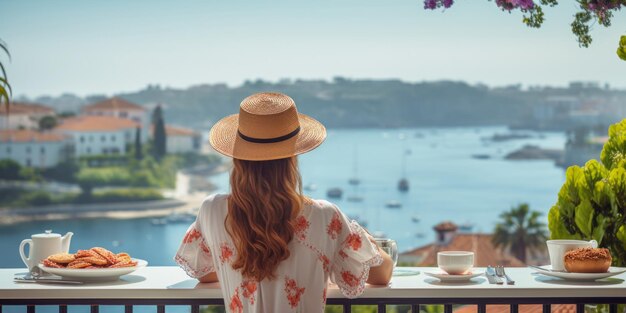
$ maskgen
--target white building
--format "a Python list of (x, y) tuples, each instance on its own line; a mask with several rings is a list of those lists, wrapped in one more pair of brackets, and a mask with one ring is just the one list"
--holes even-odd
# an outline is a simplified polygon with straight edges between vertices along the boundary
[[(193, 130), (191, 129), (175, 126), (169, 125), (165, 125), (166, 137), (166, 153), (177, 153), (196, 152), (200, 152), (201, 144), (201, 135)], [(154, 126), (151, 133), (153, 139), (154, 137)]]
[(72, 143), (71, 138), (61, 134), (48, 132), (44, 133), (31, 130), (0, 130), (0, 159), (11, 159), (23, 166), (41, 168), (47, 168), (52, 167), (65, 160), (71, 155), (72, 149)]
[(0, 129), (38, 129), (40, 119), (46, 116), (55, 116), (56, 114), (53, 109), (39, 104), (21, 103), (14, 102), (10, 105), (8, 113), (5, 105), (0, 106)]
[(81, 115), (96, 116), (108, 116), (131, 120), (141, 125), (142, 129), (142, 137), (147, 138), (150, 124), (151, 123), (148, 110), (141, 106), (117, 97), (115, 97), (86, 106), (81, 109)]
[(125, 154), (129, 145), (134, 144), (137, 129), (141, 124), (129, 119), (120, 118), (109, 116), (79, 116), (63, 120), (59, 126), (54, 131), (58, 133), (68, 135), (73, 138), (75, 153), (77, 157), (90, 155), (111, 154)]

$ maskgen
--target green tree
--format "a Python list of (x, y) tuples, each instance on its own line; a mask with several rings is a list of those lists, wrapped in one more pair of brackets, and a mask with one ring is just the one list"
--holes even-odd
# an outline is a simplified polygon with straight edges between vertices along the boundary
[(57, 126), (58, 123), (56, 117), (52, 116), (44, 116), (39, 120), (38, 125), (40, 131), (43, 131), (50, 130)]
[(493, 243), (496, 248), (509, 248), (512, 254), (521, 261), (525, 263), (527, 259), (527, 251), (533, 252), (544, 248), (547, 237), (546, 224), (540, 221), (541, 213), (537, 211), (530, 211), (528, 204), (524, 203), (510, 209), (510, 211), (503, 212), (500, 216), (501, 220), (496, 226), (492, 240)]
[(572, 166), (567, 169), (565, 182), (559, 192), (557, 203), (551, 207), (548, 217), (550, 230), (552, 239), (580, 239), (584, 240), (595, 239), (600, 246), (610, 250), (614, 266), (626, 266), (626, 119), (609, 127), (609, 137), (600, 155), (601, 163), (595, 160), (590, 160), (583, 167)]
[(22, 178), (20, 174), (21, 170), (21, 165), (15, 161), (13, 160), (7, 159), (3, 159), (5, 160), (0, 160), (0, 179), (7, 180), (19, 180)]
[(156, 159), (159, 160), (166, 154), (166, 138), (165, 125), (161, 106), (158, 104), (153, 113), (153, 124), (154, 130), (153, 135), (154, 139), (153, 146), (153, 154)]
[(140, 160), (143, 158), (142, 149), (141, 132), (141, 128), (139, 127), (136, 128), (135, 137), (134, 152), (134, 156), (136, 160)]
[[(12, 93), (12, 89), (9, 83), (5, 68), (3, 64), (0, 59), (0, 105), (4, 103), (8, 113), (9, 109), (9, 106)], [(0, 40), (0, 49), (4, 51), (10, 60), (11, 56), (7, 45), (4, 41)]]

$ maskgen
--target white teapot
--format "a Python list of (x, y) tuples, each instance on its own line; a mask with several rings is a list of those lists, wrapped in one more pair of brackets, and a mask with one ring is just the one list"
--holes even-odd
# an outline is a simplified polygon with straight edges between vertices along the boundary
[[(32, 235), (30, 239), (26, 239), (22, 241), (19, 247), (20, 255), (23, 261), (31, 272), (37, 267), (40, 262), (52, 254), (63, 253), (68, 253), (73, 232), (69, 232), (62, 236), (59, 234), (54, 233), (50, 230), (46, 230), (45, 233)], [(24, 251), (25, 244), (29, 244), (29, 255), (27, 258)]]

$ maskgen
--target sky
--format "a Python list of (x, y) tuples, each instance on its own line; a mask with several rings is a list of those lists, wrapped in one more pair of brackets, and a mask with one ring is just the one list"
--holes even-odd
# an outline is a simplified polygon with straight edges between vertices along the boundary
[(462, 80), (472, 84), (495, 86), (518, 84), (525, 86), (546, 85), (565, 86), (571, 81), (594, 81), (626, 89), (626, 62), (620, 61), (615, 53), (620, 35), (626, 35), (626, 12), (617, 12), (609, 29), (596, 24), (591, 31), (594, 41), (590, 48), (579, 48), (569, 26), (577, 9), (575, 1), (561, 0), (561, 5), (546, 9), (546, 21), (541, 29), (530, 29), (521, 22), (522, 14), (502, 12), (491, 0), (458, 0), (449, 10), (425, 11), (421, 0), (282, 0), (122, 1), (60, 0), (56, 1), (0, 0), (0, 38), (8, 44), (13, 57), (11, 62), (3, 58), (15, 96), (59, 95), (67, 92), (79, 95), (102, 94), (108, 95), (139, 90), (150, 84), (179, 88), (208, 83), (226, 83), (234, 87), (249, 79), (276, 81), (283, 78), (328, 79), (338, 76), (356, 79), (400, 79), (411, 82), (442, 80)]

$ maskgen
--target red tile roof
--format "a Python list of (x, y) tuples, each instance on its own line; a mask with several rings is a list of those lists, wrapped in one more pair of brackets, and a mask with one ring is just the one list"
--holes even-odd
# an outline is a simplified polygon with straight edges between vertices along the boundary
[(113, 97), (100, 102), (95, 103), (84, 107), (82, 109), (83, 112), (105, 110), (136, 110), (145, 111), (145, 108), (139, 105), (130, 102), (121, 98)]
[(40, 132), (32, 130), (17, 130), (10, 129), (6, 130), (0, 130), (0, 142), (50, 142), (63, 141), (68, 137), (61, 134), (46, 132)]
[[(24, 103), (12, 102), (9, 108), (9, 115), (16, 115), (39, 114), (47, 114), (51, 115), (55, 114), (54, 109), (40, 104), (30, 103)], [(7, 112), (6, 105), (3, 104), (0, 108), (0, 114), (6, 114)]]
[(125, 129), (140, 127), (140, 124), (132, 120), (108, 116), (79, 116), (62, 120), (60, 125), (55, 128), (55, 130), (80, 131), (88, 132), (93, 131), (115, 131)]
[[(199, 134), (192, 129), (175, 126), (169, 125), (165, 125), (165, 129), (167, 137), (168, 136), (194, 136)], [(154, 134), (154, 126), (152, 126), (151, 129), (151, 133)]]
[(492, 245), (492, 234), (482, 234), (472, 233), (470, 234), (463, 233), (459, 234), (455, 234), (449, 242), (444, 244), (434, 243), (400, 254), (403, 256), (410, 256), (419, 257), (421, 260), (417, 266), (436, 266), (437, 262), (437, 252), (442, 251), (473, 251), (475, 254), (475, 266), (480, 267), (485, 267), (489, 265), (503, 265), (511, 267), (522, 267), (526, 265), (523, 262), (507, 253), (503, 253), (501, 249), (497, 249)]

